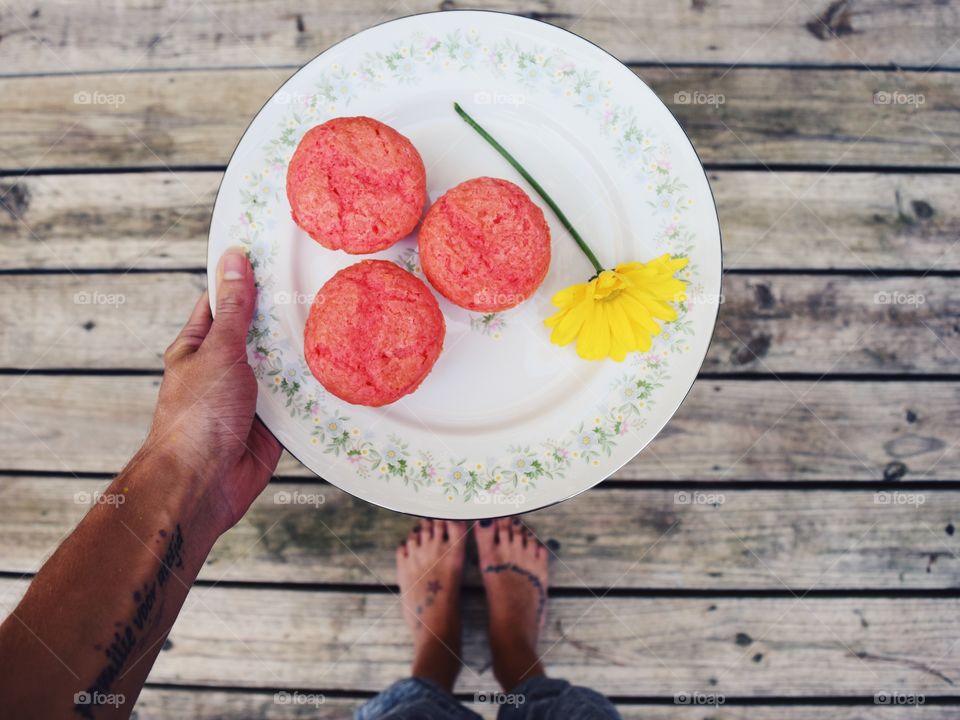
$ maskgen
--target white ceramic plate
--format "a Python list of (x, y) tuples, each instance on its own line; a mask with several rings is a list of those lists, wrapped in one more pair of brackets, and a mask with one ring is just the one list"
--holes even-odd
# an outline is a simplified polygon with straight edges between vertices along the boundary
[[(707, 350), (718, 311), (721, 276), (720, 233), (713, 199), (698, 157), (674, 117), (646, 85), (608, 53), (572, 33), (536, 21), (493, 12), (459, 11), (416, 15), (376, 26), (341, 42), (308, 63), (279, 89), (249, 125), (228, 166), (216, 201), (210, 231), (207, 266), (212, 289), (216, 260), (230, 244), (248, 247), (259, 288), (258, 307), (248, 341), (249, 358), (261, 385), (257, 413), (285, 447), (318, 475), (359, 498), (400, 512), (444, 518), (483, 518), (530, 511), (576, 495), (614, 473), (649, 443), (675, 412), (692, 385)], [(553, 265), (537, 294), (519, 307), (495, 316), (469, 312), (438, 298), (448, 326), (444, 349), (431, 374), (416, 392), (385, 408), (354, 407), (328, 394), (310, 373), (303, 358), (303, 330), (313, 295), (337, 271), (361, 258), (321, 248), (292, 222), (285, 192), (285, 167), (305, 131), (335, 116), (377, 117), (411, 139), (424, 159), (431, 202), (460, 181), (486, 174), (519, 183), (545, 211), (553, 236)], [(453, 112), (455, 99), (509, 149), (555, 199), (607, 267), (626, 261), (646, 261), (665, 252), (688, 255), (688, 299), (648, 354), (633, 354), (624, 363), (583, 361), (571, 347), (552, 346), (542, 320), (552, 313), (550, 298), (558, 289), (590, 279), (593, 270), (557, 219), (511, 167)], [(393, 260), (420, 276), (415, 235), (374, 256)]]

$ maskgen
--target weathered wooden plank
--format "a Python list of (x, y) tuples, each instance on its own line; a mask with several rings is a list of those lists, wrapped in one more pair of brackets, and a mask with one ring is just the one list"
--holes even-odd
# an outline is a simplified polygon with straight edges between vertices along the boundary
[[(879, 495), (871, 491), (671, 491), (639, 490), (597, 490), (525, 517), (528, 524), (554, 551), (550, 584), (569, 588), (764, 589), (930, 589), (960, 586), (957, 527), (960, 523), (960, 492), (932, 491)], [(267, 488), (238, 526), (220, 538), (200, 576), (203, 580), (321, 583), (396, 584), (393, 550), (413, 522), (409, 517), (378, 509), (330, 486), (275, 482)], [(4, 477), (0, 479), (0, 544), (4, 549), (0, 571), (32, 573), (85, 513), (94, 494), (105, 486), (105, 480)], [(471, 549), (466, 584), (480, 585)]]
[[(709, 174), (719, 209), (723, 234), (726, 269), (917, 269), (960, 270), (960, 213), (954, 200), (960, 193), (960, 175), (912, 174), (716, 171)], [(148, 269), (202, 267), (205, 260), (207, 231), (213, 200), (222, 175), (217, 172), (29, 176), (0, 183), (6, 211), (0, 213), (0, 269)]]
[[(960, 373), (960, 300), (954, 279), (942, 277), (883, 278), (830, 276), (730, 275), (725, 279), (720, 317), (704, 369), (709, 372), (908, 373)], [(205, 284), (205, 275), (180, 273), (147, 274), (19, 275), (8, 277), (0, 288), (0, 367), (45, 368), (112, 368), (161, 369), (163, 351), (176, 335)]]
[[(265, 720), (288, 720), (310, 718), (314, 720), (341, 719), (349, 716), (364, 700), (324, 696), (323, 702), (315, 705), (308, 702), (282, 702), (285, 698), (274, 693), (241, 691), (227, 692), (214, 689), (201, 691), (170, 688), (146, 687), (136, 706), (136, 717), (140, 720), (180, 720), (188, 717), (197, 720), (212, 720), (261, 718)], [(617, 708), (624, 720), (766, 720), (821, 720), (826, 717), (836, 720), (953, 720), (959, 710), (956, 706), (927, 705), (876, 705), (862, 706), (840, 705), (740, 705), (702, 706), (680, 705), (620, 704)], [(465, 705), (486, 719), (494, 720), (498, 707), (486, 703), (465, 701)]]
[[(881, 72), (740, 68), (731, 69), (646, 67), (637, 71), (679, 117), (705, 162), (757, 164), (761, 163), (957, 167), (960, 132), (954, 118), (960, 103), (960, 90), (952, 72)], [(0, 78), (0, 168), (34, 168), (225, 164), (248, 122), (289, 73), (270, 68), (187, 72), (123, 73)], [(77, 93), (99, 93), (110, 102), (76, 102)], [(873, 96), (879, 92), (904, 101), (877, 105)], [(710, 94), (724, 102), (710, 105), (695, 100)], [(913, 96), (923, 97), (922, 105), (906, 102)]]
[[(951, 382), (747, 381), (724, 380), (696, 383), (680, 410), (652, 444), (613, 477), (625, 480), (710, 479), (728, 481), (748, 479), (804, 480), (955, 479), (960, 478), (960, 446), (955, 429), (960, 421), (960, 383)], [(113, 472), (119, 470), (143, 440), (152, 415), (159, 379), (151, 377), (63, 376), (0, 376), (0, 469)], [(311, 475), (296, 460), (283, 456), (278, 475)]]
[(200, 267), (205, 261), (207, 235), (214, 199), (222, 174), (218, 172), (161, 172), (155, 173), (41, 176), (0, 179), (0, 269), (81, 269), (94, 267), (120, 269), (143, 268)]
[[(814, 598), (691, 599), (687, 598), (551, 598), (540, 648), (548, 674), (569, 678), (609, 695), (669, 696), (682, 692), (710, 692), (741, 696), (872, 695), (886, 690), (928, 694), (951, 693), (960, 674), (958, 599)], [(170, 636), (172, 646), (159, 657), (151, 675), (151, 681), (182, 684), (339, 689), (376, 691), (408, 673), (412, 650), (397, 595), (212, 587), (194, 589)], [(461, 692), (495, 688), (489, 664), (482, 599), (468, 594), (463, 608), (465, 668), (456, 686)], [(0, 610), (9, 611), (27, 583), (4, 578), (0, 583)]]
[(582, 35), (625, 60), (663, 62), (779, 62), (920, 65), (958, 65), (960, 52), (952, 43), (960, 29), (957, 16), (948, 5), (930, 0), (906, 5), (890, 0), (867, 2), (775, 4), (756, 0), (678, 4), (616, 0), (584, 5), (573, 0), (498, 0), (482, 2), (433, 2), (414, 0), (394, 5), (382, 0), (335, 0), (316, 7), (285, 0), (252, 4), (238, 0), (208, 0), (200, 4), (181, 2), (99, 4), (83, 9), (67, 0), (47, 0), (40, 6), (26, 0), (13, 0), (0, 12), (0, 32), (5, 72), (62, 72), (119, 68), (301, 64), (322, 49), (369, 26), (404, 15), (440, 9), (492, 9), (535, 16)]

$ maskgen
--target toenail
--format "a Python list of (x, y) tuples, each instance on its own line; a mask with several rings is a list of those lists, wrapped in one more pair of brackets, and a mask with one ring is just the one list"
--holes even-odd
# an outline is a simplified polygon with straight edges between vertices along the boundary
[(514, 525), (520, 525), (521, 523), (521, 521), (517, 518), (513, 518), (512, 521)]
[(492, 524), (492, 520), (490, 519), (483, 519), (479, 521), (479, 525), (484, 528), (488, 527)]

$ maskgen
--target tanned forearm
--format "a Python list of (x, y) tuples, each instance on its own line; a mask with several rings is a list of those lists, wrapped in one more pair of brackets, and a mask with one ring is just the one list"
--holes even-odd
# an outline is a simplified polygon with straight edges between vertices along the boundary
[(245, 341), (257, 294), (252, 269), (241, 249), (230, 249), (223, 255), (217, 270), (217, 315), (212, 319), (206, 293), (198, 301), (185, 327), (164, 354), (165, 371), (154, 419), (144, 447), (112, 483), (76, 529), (39, 571), (16, 609), (0, 627), (0, 715), (18, 718), (128, 718), (141, 688), (215, 539), (238, 521), (267, 484), (282, 448), (255, 416), (257, 382), (247, 361)]
[[(210, 503), (193, 495), (192, 488), (203, 487), (174, 459), (161, 453), (141, 452), (111, 484), (76, 529), (41, 569), (12, 615), (0, 627), (0, 647), (4, 656), (3, 698), (27, 714), (18, 717), (55, 718), (64, 717), (103, 718), (128, 717), (150, 669), (216, 537), (208, 518), (198, 516)], [(176, 477), (176, 482), (156, 482), (159, 477)]]

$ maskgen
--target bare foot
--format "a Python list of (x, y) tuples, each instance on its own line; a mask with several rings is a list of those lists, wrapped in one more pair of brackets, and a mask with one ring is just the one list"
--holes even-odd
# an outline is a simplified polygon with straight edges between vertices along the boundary
[(475, 527), (480, 569), (482, 574), (488, 603), (488, 630), (493, 661), (494, 676), (507, 693), (529, 678), (545, 674), (536, 651), (540, 633), (545, 621), (548, 580), (548, 551), (518, 519), (505, 518), (493, 521), (486, 527), (478, 523)]
[(428, 678), (451, 691), (461, 667), (460, 585), (463, 566), (467, 528), (466, 523), (422, 519), (396, 551), (397, 571), (405, 620), (412, 631), (415, 649), (412, 676)]

